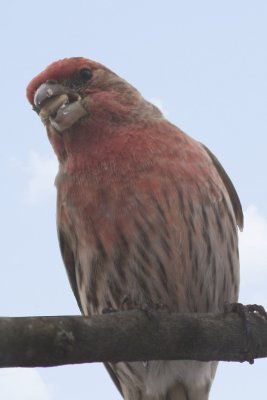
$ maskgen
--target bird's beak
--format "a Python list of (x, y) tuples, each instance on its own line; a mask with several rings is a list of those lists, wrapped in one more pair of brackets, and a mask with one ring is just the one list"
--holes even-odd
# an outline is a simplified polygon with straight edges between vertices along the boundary
[(34, 108), (37, 112), (45, 125), (51, 124), (57, 131), (62, 132), (73, 125), (83, 117), (88, 114), (87, 110), (85, 109), (80, 95), (76, 92), (56, 82), (49, 81), (39, 86), (34, 95)]

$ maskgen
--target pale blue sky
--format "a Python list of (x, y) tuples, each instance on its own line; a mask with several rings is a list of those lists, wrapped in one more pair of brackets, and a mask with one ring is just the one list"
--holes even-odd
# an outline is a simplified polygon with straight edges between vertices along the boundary
[[(26, 101), (25, 88), (29, 81), (53, 60), (71, 56), (82, 56), (102, 62), (137, 87), (147, 99), (151, 99), (162, 106), (168, 118), (189, 134), (207, 145), (220, 159), (236, 186), (245, 210), (245, 230), (241, 237), (241, 300), (248, 303), (257, 302), (267, 306), (267, 189), (266, 181), (267, 161), (266, 153), (267, 143), (267, 79), (267, 4), (266, 0), (245, 1), (237, 0), (211, 1), (203, 0), (174, 1), (138, 0), (56, 1), (47, 0), (43, 2), (11, 0), (0, 4), (1, 77), (2, 143), (0, 148), (2, 189), (0, 214), (1, 226), (1, 259), (0, 316), (77, 314), (78, 310), (70, 289), (58, 249), (55, 227), (55, 192), (53, 185), (56, 163), (43, 126)], [(98, 365), (78, 366), (31, 370), (0, 370), (0, 399), (5, 400), (63, 400), (93, 398), (115, 400), (120, 398), (102, 367)], [(252, 366), (245, 364), (221, 364), (209, 400), (235, 399), (264, 398), (267, 361), (262, 359)]]

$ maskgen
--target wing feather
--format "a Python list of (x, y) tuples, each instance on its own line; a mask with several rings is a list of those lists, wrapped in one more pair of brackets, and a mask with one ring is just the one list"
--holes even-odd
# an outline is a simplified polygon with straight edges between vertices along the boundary
[(228, 192), (232, 205), (235, 215), (238, 227), (242, 232), (244, 221), (243, 213), (241, 203), (238, 195), (232, 182), (230, 178), (217, 158), (205, 145), (201, 144), (208, 154), (217, 170), (217, 171), (225, 186)]
[(76, 278), (75, 263), (75, 259), (74, 254), (63, 231), (58, 227), (58, 236), (60, 249), (64, 264), (65, 264), (66, 269), (69, 280), (72, 290), (74, 294), (79, 307), (82, 313), (82, 308), (79, 295), (77, 282)]
[[(75, 268), (75, 259), (74, 254), (69, 244), (67, 239), (62, 230), (58, 227), (58, 236), (60, 249), (61, 253), (66, 269), (71, 286), (72, 290), (74, 294), (79, 307), (82, 313), (83, 313), (77, 284)], [(122, 391), (120, 383), (115, 373), (112, 368), (108, 363), (104, 363), (105, 367), (107, 370), (112, 380), (116, 386), (122, 396)]]

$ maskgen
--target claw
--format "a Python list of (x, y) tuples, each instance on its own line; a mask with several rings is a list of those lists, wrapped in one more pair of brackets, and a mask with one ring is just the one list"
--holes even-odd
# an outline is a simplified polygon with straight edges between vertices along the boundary
[(264, 307), (260, 305), (254, 304), (249, 305), (245, 306), (248, 308), (249, 313), (258, 313), (258, 314), (266, 319), (267, 319), (267, 313)]
[(246, 338), (246, 346), (245, 351), (248, 356), (248, 360), (247, 361), (251, 364), (255, 363), (254, 362), (254, 358), (250, 357), (252, 352), (250, 349), (251, 348), (250, 344), (251, 340), (251, 331), (249, 321), (249, 315), (252, 314), (257, 313), (261, 316), (267, 319), (267, 314), (263, 306), (254, 304), (252, 305), (244, 305), (241, 303), (225, 303), (224, 308), (224, 312), (226, 313), (233, 312), (238, 314), (241, 318), (243, 322), (245, 330)]
[(111, 307), (107, 307), (102, 310), (102, 314), (108, 314), (118, 312), (118, 310), (113, 308), (114, 307), (109, 306)]

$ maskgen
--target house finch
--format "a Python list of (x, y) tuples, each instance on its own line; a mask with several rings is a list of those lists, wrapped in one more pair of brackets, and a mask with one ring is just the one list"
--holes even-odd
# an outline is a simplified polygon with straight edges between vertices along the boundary
[[(48, 136), (59, 161), (59, 172), (56, 179), (57, 195), (57, 222), (60, 247), (72, 288), (82, 313), (86, 315), (100, 314), (107, 309), (117, 310), (131, 308), (141, 309), (145, 306), (156, 310), (161, 304), (174, 312), (216, 312), (222, 310), (225, 302), (235, 302), (238, 296), (239, 280), (239, 265), (237, 227), (242, 228), (243, 222), (242, 210), (238, 196), (228, 176), (219, 162), (207, 148), (184, 133), (165, 119), (160, 110), (144, 99), (137, 90), (103, 65), (83, 58), (71, 58), (54, 62), (30, 82), (27, 91), (28, 98), (46, 126)], [(149, 361), (148, 363), (136, 362), (124, 362), (106, 365), (124, 398), (128, 400), (207, 400), (217, 362), (177, 361)]]

